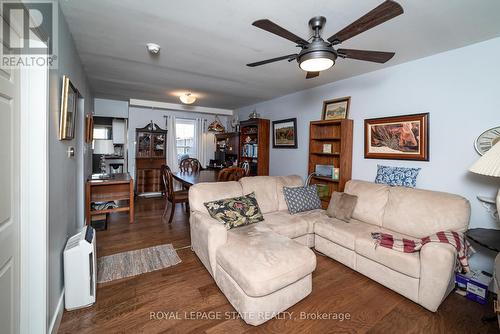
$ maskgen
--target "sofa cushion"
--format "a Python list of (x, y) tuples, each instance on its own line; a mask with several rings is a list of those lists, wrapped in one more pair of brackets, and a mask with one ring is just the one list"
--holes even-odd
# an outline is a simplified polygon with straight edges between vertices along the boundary
[(288, 211), (292, 214), (309, 211), (321, 208), (321, 201), (318, 195), (317, 189), (317, 185), (309, 185), (311, 186), (299, 187), (292, 187), (294, 188), (284, 187), (283, 189), (285, 197), (288, 207)]
[(357, 196), (352, 195), (345, 193), (338, 192), (334, 192), (331, 197), (326, 213), (329, 217), (338, 219), (347, 222), (349, 222), (352, 216), (352, 214), (356, 205), (357, 200)]
[(239, 286), (248, 296), (255, 297), (265, 296), (301, 279), (311, 273), (316, 268), (316, 258), (314, 254), (309, 248), (275, 232), (262, 224), (253, 224), (228, 231), (227, 243), (217, 250), (217, 263), (224, 271), (230, 275)]
[[(420, 252), (410, 253), (405, 253), (379, 246), (375, 248), (375, 243), (371, 235), (371, 230), (357, 235), (355, 243), (355, 249), (356, 253), (403, 274), (416, 278), (420, 278)], [(381, 232), (391, 234), (397, 237), (412, 238), (409, 236), (400, 234), (384, 229), (380, 229)]]
[(324, 221), (328, 219), (323, 210), (315, 210), (292, 215), (287, 211), (280, 211), (264, 214), (264, 222), (262, 223), (274, 231), (289, 238), (296, 238), (307, 234), (314, 233), (314, 224), (317, 222)]
[(196, 184), (190, 187), (189, 192), (189, 204), (191, 210), (201, 212), (206, 214), (210, 214), (209, 213), (204, 204), (206, 202), (228, 198), (237, 197), (243, 195), (242, 188), (239, 182), (233, 181), (228, 182), (218, 182), (202, 183)]
[(358, 197), (357, 203), (353, 213), (352, 218), (371, 224), (381, 226), (383, 219), (385, 207), (387, 203), (389, 194), (389, 186), (380, 184), (377, 184), (369, 182), (356, 180), (347, 181), (344, 192)]
[(240, 179), (240, 183), (242, 187), (243, 194), (247, 194), (255, 192), (258, 203), (262, 213), (266, 213), (271, 212), (278, 211), (277, 179), (276, 177), (264, 176), (258, 176), (254, 177), (247, 177)]
[(276, 177), (277, 183), (278, 208), (278, 211), (287, 210), (288, 210), (288, 206), (285, 199), (283, 191), (283, 187), (297, 187), (305, 185), (301, 177), (297, 175), (291, 175), (289, 176), (282, 176)]
[(374, 232), (380, 230), (379, 226), (365, 223), (351, 218), (350, 224), (332, 217), (328, 219), (330, 220), (316, 223), (314, 227), (315, 234), (351, 250), (355, 250), (355, 243), (357, 236), (366, 233)]
[(248, 195), (213, 201), (204, 203), (211, 217), (217, 220), (225, 225), (226, 229), (229, 229), (263, 221), (264, 219), (257, 202), (255, 198), (255, 194), (253, 192)]
[(385, 212), (383, 223), (383, 227), (400, 233), (409, 235), (415, 238), (421, 238), (435, 233), (439, 231), (453, 231), (464, 232), (469, 224), (470, 214), (470, 203), (464, 198), (460, 196), (452, 194), (440, 192), (418, 189), (412, 189), (401, 187), (391, 187), (389, 190), (389, 200)]

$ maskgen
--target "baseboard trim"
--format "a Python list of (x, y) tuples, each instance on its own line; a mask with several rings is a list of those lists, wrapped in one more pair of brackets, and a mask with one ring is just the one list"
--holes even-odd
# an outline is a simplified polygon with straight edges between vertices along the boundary
[(60, 297), (54, 314), (51, 320), (51, 322), (49, 328), (48, 333), (52, 334), (56, 334), (58, 331), (62, 318), (62, 317), (64, 310), (64, 299), (65, 291), (63, 288), (63, 290)]

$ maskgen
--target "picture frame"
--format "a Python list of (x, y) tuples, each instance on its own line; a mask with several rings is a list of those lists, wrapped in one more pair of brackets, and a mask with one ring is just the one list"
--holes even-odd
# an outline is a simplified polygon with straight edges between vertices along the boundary
[(350, 96), (324, 101), (323, 103), (322, 120), (328, 120), (347, 119), (348, 117), (349, 110), (351, 97)]
[(429, 113), (416, 114), (386, 117), (379, 118), (365, 119), (364, 124), (364, 148), (365, 158), (372, 159), (416, 160), (417, 161), (429, 161)]
[(59, 136), (59, 140), (71, 140), (74, 138), (75, 130), (75, 123), (79, 93), (71, 82), (68, 76), (63, 76), (62, 83), (61, 106), (60, 113)]
[(298, 148), (297, 133), (297, 118), (290, 118), (288, 119), (278, 120), (272, 122), (273, 148), (291, 148), (295, 149)]
[(93, 115), (89, 114), (87, 115), (86, 116), (86, 122), (85, 127), (86, 125), (85, 138), (85, 142), (88, 144), (92, 142), (93, 140), (93, 123), (94, 123), (93, 119)]

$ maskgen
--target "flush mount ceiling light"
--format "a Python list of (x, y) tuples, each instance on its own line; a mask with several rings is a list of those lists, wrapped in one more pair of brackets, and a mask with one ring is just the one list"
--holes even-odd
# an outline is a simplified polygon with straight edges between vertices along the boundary
[(180, 99), (182, 103), (187, 104), (191, 104), (195, 102), (196, 101), (196, 97), (192, 95), (190, 94), (192, 93), (187, 93), (185, 94), (180, 96), (179, 99)]
[(155, 55), (159, 54), (161, 48), (160, 45), (159, 45), (155, 43), (147, 43), (146, 45), (147, 49), (151, 54)]
[(300, 52), (248, 64), (249, 67), (254, 67), (282, 60), (297, 61), (301, 69), (307, 72), (306, 79), (310, 79), (319, 76), (320, 72), (328, 69), (332, 67), (338, 57), (343, 58), (354, 59), (379, 63), (384, 63), (390, 60), (396, 54), (392, 52), (385, 52), (337, 48), (338, 45), (353, 37), (404, 13), (402, 6), (396, 2), (391, 0), (387, 0), (357, 20), (335, 34), (324, 40), (320, 33), (326, 22), (326, 18), (322, 16), (317, 16), (310, 19), (309, 25), (313, 33), (312, 37), (308, 39), (304, 39), (296, 35), (273, 22), (267, 19), (256, 20), (252, 25), (286, 39), (294, 43), (301, 49)]

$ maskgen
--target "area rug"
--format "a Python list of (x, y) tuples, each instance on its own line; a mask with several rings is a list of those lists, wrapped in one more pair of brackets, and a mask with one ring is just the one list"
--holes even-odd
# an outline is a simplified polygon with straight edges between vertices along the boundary
[(119, 253), (103, 257), (97, 259), (97, 283), (103, 283), (123, 278), (130, 277), (165, 268), (178, 264), (181, 260), (171, 244), (165, 244), (137, 250)]

